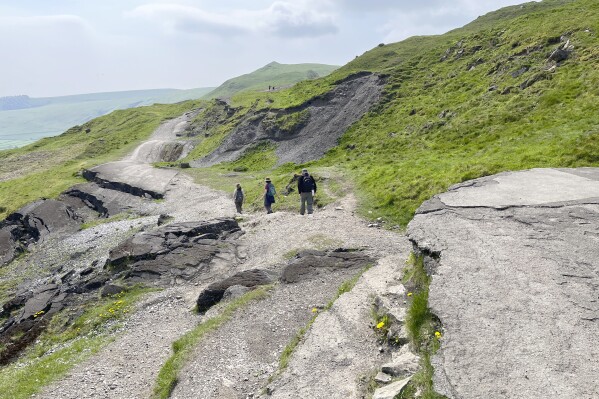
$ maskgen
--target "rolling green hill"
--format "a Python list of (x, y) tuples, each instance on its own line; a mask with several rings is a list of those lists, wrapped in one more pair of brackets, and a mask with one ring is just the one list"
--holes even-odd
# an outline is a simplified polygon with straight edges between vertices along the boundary
[(187, 100), (200, 98), (213, 88), (200, 88), (187, 90), (165, 89), (129, 91), (85, 94), (58, 97), (32, 98), (25, 96), (5, 97), (0, 99), (0, 150), (18, 147), (31, 143), (41, 138), (58, 134), (73, 126), (84, 123), (92, 119), (109, 113), (118, 109), (124, 109), (157, 103), (169, 104)]
[(201, 101), (188, 101), (174, 104), (146, 106), (115, 111), (107, 115), (96, 118), (82, 125), (75, 126), (59, 136), (43, 138), (22, 148), (0, 151), (0, 220), (5, 218), (9, 213), (30, 202), (40, 198), (52, 198), (74, 184), (84, 181), (79, 172), (83, 169), (120, 158), (129, 152), (156, 129), (162, 121), (179, 116), (188, 110), (198, 107)]
[(253, 72), (230, 79), (203, 97), (203, 99), (228, 98), (238, 93), (246, 91), (268, 91), (268, 86), (273, 86), (277, 88), (285, 87), (307, 79), (313, 79), (327, 75), (339, 67), (337, 66), (318, 64), (280, 64), (276, 62), (272, 62)]
[[(381, 101), (347, 131), (336, 147), (327, 153), (323, 159), (309, 164), (311, 168), (334, 166), (346, 171), (356, 183), (367, 216), (405, 225), (422, 202), (434, 194), (444, 191), (452, 184), (502, 171), (542, 167), (599, 165), (599, 38), (599, 2), (592, 0), (546, 0), (506, 8), (483, 16), (462, 28), (437, 36), (413, 37), (401, 42), (376, 47), (322, 79), (302, 82), (289, 89), (274, 93), (241, 93), (233, 97), (231, 103), (238, 113), (268, 109), (292, 109), (329, 91), (347, 76), (360, 71), (369, 71), (386, 76), (387, 82)], [(281, 183), (288, 176), (289, 168), (285, 166), (280, 169)], [(274, 156), (273, 152), (263, 155), (264, 159)], [(270, 177), (278, 174), (269, 170)]]
[[(438, 36), (414, 37), (401, 42), (376, 47), (325, 77), (301, 82), (281, 91), (240, 92), (232, 97), (229, 105), (214, 101), (204, 105), (206, 111), (198, 116), (196, 125), (209, 127), (210, 131), (199, 136), (199, 144), (192, 156), (201, 157), (216, 148), (238, 124), (256, 112), (285, 110), (292, 118), (297, 107), (325, 94), (349, 76), (361, 71), (368, 71), (385, 76), (386, 85), (380, 102), (347, 130), (337, 145), (321, 159), (307, 164), (313, 170), (335, 167), (355, 183), (363, 213), (371, 218), (381, 217), (390, 224), (406, 225), (422, 201), (456, 183), (502, 171), (542, 167), (599, 166), (599, 38), (599, 3), (594, 0), (546, 0), (507, 8), (483, 16), (462, 28)], [(207, 172), (224, 175), (232, 169), (246, 170), (247, 178), (267, 173), (279, 184), (287, 184), (291, 172), (299, 170), (300, 165), (277, 166), (273, 146), (266, 145), (235, 162), (212, 167)], [(11, 196), (11, 209), (34, 195), (22, 197), (20, 186), (8, 180), (0, 183), (0, 206)], [(72, 141), (51, 144), (56, 154), (69, 151), (81, 133), (71, 132)], [(8, 157), (26, 157), (32, 146), (16, 152), (0, 153), (3, 166)], [(141, 124), (146, 122), (137, 113), (150, 113), (151, 107), (126, 111)], [(74, 164), (68, 169), (71, 174), (79, 166)], [(216, 187), (223, 182), (212, 179)], [(178, 108), (183, 113), (185, 105)]]

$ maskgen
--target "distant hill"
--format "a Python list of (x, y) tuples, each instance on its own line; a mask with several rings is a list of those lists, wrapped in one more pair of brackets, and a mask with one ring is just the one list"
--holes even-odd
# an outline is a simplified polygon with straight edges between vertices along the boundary
[(157, 103), (170, 104), (191, 99), (198, 99), (214, 88), (199, 88), (190, 90), (162, 89), (83, 94), (57, 97), (33, 98), (25, 95), (5, 97), (0, 97), (0, 150), (22, 146), (44, 137), (55, 135), (63, 132), (73, 126), (78, 125), (118, 109), (125, 109)]
[(225, 98), (229, 98), (235, 94), (244, 91), (267, 91), (270, 85), (278, 88), (285, 87), (304, 80), (314, 79), (328, 75), (339, 67), (338, 66), (321, 64), (282, 64), (275, 62), (271, 62), (265, 66), (250, 73), (239, 76), (228, 80), (218, 87), (204, 96), (203, 99)]

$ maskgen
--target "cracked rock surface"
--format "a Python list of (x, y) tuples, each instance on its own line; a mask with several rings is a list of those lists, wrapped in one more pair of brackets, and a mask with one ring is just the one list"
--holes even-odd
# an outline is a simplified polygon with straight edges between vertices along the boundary
[(408, 228), (409, 238), (424, 255), (438, 260), (427, 263), (433, 274), (430, 290), (429, 305), (442, 322), (444, 331), (441, 349), (433, 359), (435, 389), (450, 398), (531, 398), (535, 397), (592, 398), (599, 397), (599, 350), (595, 344), (599, 328), (599, 168), (537, 169), (499, 174), (457, 185), (423, 204)]

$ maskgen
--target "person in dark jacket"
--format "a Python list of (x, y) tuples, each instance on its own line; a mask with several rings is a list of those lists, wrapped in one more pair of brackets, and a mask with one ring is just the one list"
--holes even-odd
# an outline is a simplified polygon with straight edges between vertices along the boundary
[(313, 205), (314, 197), (317, 191), (317, 187), (315, 179), (309, 174), (307, 169), (303, 169), (301, 175), (298, 179), (298, 192), (300, 196), (301, 203), (300, 208), (300, 214), (304, 215), (307, 206), (308, 215), (313, 213)]
[(272, 183), (270, 178), (266, 178), (265, 182), (264, 193), (264, 205), (267, 212), (267, 214), (273, 213), (272, 208), (272, 204), (275, 203), (275, 199), (276, 191), (275, 187)]
[(244, 193), (242, 189), (240, 184), (238, 183), (235, 190), (234, 189), (233, 197), (237, 212), (241, 214), (242, 212), (242, 206), (244, 199)]

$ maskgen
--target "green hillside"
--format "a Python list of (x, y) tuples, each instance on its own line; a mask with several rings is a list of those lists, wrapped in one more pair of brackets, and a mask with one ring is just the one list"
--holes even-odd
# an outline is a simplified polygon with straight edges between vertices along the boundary
[[(507, 8), (488, 14), (465, 26), (443, 35), (411, 38), (401, 42), (376, 47), (325, 77), (301, 82), (290, 88), (278, 91), (242, 92), (232, 97), (230, 107), (214, 101), (203, 106), (207, 109), (196, 120), (196, 125), (208, 127), (209, 131), (198, 137), (199, 144), (191, 157), (198, 158), (213, 150), (243, 119), (260, 110), (288, 109), (293, 117), (293, 108), (329, 91), (347, 76), (360, 71), (371, 71), (387, 77), (382, 100), (348, 130), (336, 146), (321, 159), (306, 165), (316, 172), (333, 167), (353, 182), (359, 195), (362, 213), (371, 218), (383, 217), (389, 224), (406, 224), (422, 201), (456, 183), (502, 171), (542, 167), (599, 166), (599, 39), (599, 3), (593, 0), (547, 0)], [(84, 134), (72, 130), (69, 134), (15, 151), (0, 152), (0, 206), (10, 210), (40, 195), (51, 196), (74, 180), (72, 176), (81, 166), (98, 162), (110, 156), (86, 158), (89, 142)], [(234, 178), (243, 181), (267, 173), (280, 185), (288, 182), (290, 174), (300, 169), (300, 164), (275, 167), (276, 161), (273, 146), (263, 146), (238, 161), (205, 170), (208, 174), (224, 176), (232, 169), (248, 171)], [(128, 110), (89, 122), (117, 126), (118, 122), (103, 118), (125, 118), (129, 132), (140, 128), (144, 131), (109, 154), (121, 153), (155, 127), (166, 108), (171, 116), (192, 106), (183, 104), (171, 108), (153, 107)], [(46, 179), (48, 175), (28, 176), (28, 153), (33, 151), (48, 157), (50, 165), (58, 165), (68, 178), (51, 178), (60, 185), (52, 189), (47, 183), (43, 194), (32, 194), (31, 179)], [(566, 57), (557, 63), (549, 57), (556, 49), (567, 47)], [(210, 177), (203, 181), (222, 189), (223, 180)], [(9, 180), (17, 164), (19, 179)], [(78, 163), (68, 156), (62, 154), (77, 153)]]
[[(452, 184), (502, 171), (542, 167), (599, 165), (599, 38), (599, 2), (592, 0), (546, 0), (506, 8), (481, 17), (465, 27), (438, 36), (414, 37), (399, 43), (378, 46), (324, 78), (300, 83), (289, 89), (275, 93), (242, 93), (232, 98), (237, 114), (251, 110), (288, 108), (299, 105), (330, 90), (341, 79), (358, 71), (371, 71), (387, 76), (387, 83), (381, 102), (348, 130), (338, 145), (321, 160), (311, 163), (310, 168), (335, 166), (345, 171), (357, 185), (364, 212), (370, 217), (382, 217), (389, 222), (405, 225), (422, 202), (434, 194), (444, 191)], [(557, 63), (549, 57), (555, 50), (568, 46), (566, 58)], [(279, 171), (282, 183), (290, 169), (286, 166)], [(278, 171), (269, 171), (274, 177)]]
[(169, 105), (156, 105), (115, 111), (108, 115), (97, 118), (82, 125), (73, 127), (60, 136), (45, 138), (25, 147), (11, 150), (0, 151), (0, 220), (4, 219), (9, 213), (30, 202), (40, 198), (51, 198), (75, 184), (84, 181), (79, 172), (83, 169), (120, 158), (129, 152), (156, 129), (162, 121), (179, 116), (185, 112), (197, 107), (201, 102), (190, 101)]
[(224, 98), (228, 98), (240, 92), (249, 91), (268, 91), (268, 86), (273, 86), (277, 88), (285, 87), (304, 80), (326, 76), (339, 67), (337, 66), (318, 64), (280, 64), (276, 62), (272, 62), (253, 72), (230, 79), (203, 97), (205, 99)]
[(57, 97), (31, 98), (24, 96), (8, 97), (0, 98), (0, 150), (18, 147), (31, 143), (41, 138), (58, 134), (73, 126), (84, 123), (92, 119), (109, 113), (118, 109), (124, 109), (158, 103), (169, 104), (199, 98), (214, 88), (200, 88), (187, 90), (165, 89), (129, 91), (119, 92), (95, 93)]

